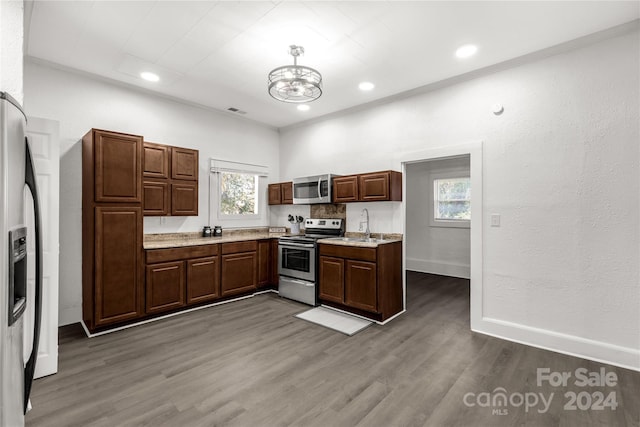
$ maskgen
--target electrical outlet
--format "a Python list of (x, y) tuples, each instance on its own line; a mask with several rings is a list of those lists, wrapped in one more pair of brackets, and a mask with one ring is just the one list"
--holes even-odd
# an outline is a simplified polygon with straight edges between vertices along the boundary
[(501, 219), (499, 214), (491, 214), (491, 226), (494, 227), (500, 227), (500, 221)]

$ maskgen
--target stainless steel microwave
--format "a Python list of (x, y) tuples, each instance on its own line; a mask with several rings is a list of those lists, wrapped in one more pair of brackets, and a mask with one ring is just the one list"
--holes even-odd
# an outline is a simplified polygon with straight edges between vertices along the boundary
[(293, 204), (309, 204), (332, 203), (332, 178), (337, 175), (328, 174), (324, 174), (293, 179)]

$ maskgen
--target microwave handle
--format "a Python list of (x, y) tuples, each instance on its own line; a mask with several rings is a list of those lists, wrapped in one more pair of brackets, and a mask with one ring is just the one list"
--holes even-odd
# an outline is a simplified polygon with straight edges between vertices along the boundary
[(321, 188), (322, 178), (319, 178), (318, 181), (318, 189), (317, 187), (318, 193), (318, 197), (323, 197), (321, 193)]

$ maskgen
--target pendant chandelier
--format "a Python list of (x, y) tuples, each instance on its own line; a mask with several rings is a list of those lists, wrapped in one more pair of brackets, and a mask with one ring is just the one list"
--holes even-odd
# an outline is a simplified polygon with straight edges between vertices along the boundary
[(289, 52), (294, 58), (294, 64), (280, 67), (274, 69), (269, 73), (268, 80), (268, 89), (270, 96), (282, 102), (295, 103), (303, 103), (313, 101), (319, 98), (322, 94), (322, 76), (318, 71), (312, 68), (297, 65), (297, 57), (305, 52), (303, 46), (291, 45)]

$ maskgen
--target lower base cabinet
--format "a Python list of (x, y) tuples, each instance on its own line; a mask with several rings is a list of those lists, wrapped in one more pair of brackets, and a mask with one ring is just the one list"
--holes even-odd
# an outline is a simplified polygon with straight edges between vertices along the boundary
[(218, 256), (187, 260), (187, 304), (195, 304), (205, 302), (212, 301), (220, 297), (220, 264)]
[(221, 296), (223, 297), (243, 293), (257, 289), (258, 266), (257, 257), (257, 241), (225, 243), (222, 244), (221, 271)]
[(183, 261), (178, 261), (151, 265), (146, 267), (146, 313), (151, 314), (179, 308), (185, 305), (185, 270)]
[(402, 242), (392, 242), (378, 245), (374, 248), (367, 248), (326, 244), (319, 244), (319, 297), (321, 301), (339, 308), (380, 321), (383, 321), (402, 311), (403, 303), (402, 260)]

